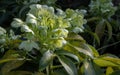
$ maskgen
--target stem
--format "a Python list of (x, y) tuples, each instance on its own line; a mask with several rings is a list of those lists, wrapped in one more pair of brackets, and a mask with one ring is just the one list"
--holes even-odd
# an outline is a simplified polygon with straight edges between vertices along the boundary
[(47, 75), (51, 75), (51, 72), (50, 67), (49, 65), (46, 69)]
[(99, 20), (101, 18), (97, 17), (93, 17), (89, 19), (87, 19), (87, 22), (96, 21), (94, 20)]
[(120, 41), (113, 43), (102, 47), (97, 49), (98, 51), (105, 48), (115, 45), (120, 43)]

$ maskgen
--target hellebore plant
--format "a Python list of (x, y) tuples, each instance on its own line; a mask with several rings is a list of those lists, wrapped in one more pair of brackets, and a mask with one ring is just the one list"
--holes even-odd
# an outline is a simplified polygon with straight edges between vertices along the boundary
[[(26, 17), (25, 21), (18, 18), (14, 18), (14, 20), (11, 24), (14, 30), (15, 29), (19, 31), (18, 35), (17, 33), (16, 35), (11, 29), (9, 33), (1, 27), (0, 28), (0, 48), (2, 53), (2, 50), (6, 51), (4, 56), (1, 58), (0, 63), (4, 63), (7, 62), (2, 68), (0, 73), (3, 75), (15, 75), (19, 74), (24, 75), (102, 75), (106, 73), (106, 75), (114, 73), (115, 73), (117, 72), (115, 71), (120, 69), (120, 59), (117, 57), (113, 55), (104, 55), (100, 56), (96, 49), (93, 47), (87, 44), (86, 41), (77, 33), (84, 32), (84, 27), (83, 25), (87, 22), (84, 18), (84, 16), (81, 11), (77, 9), (77, 10), (68, 9), (64, 11), (60, 9), (54, 9), (53, 7), (49, 7), (46, 5), (34, 4), (30, 6), (30, 9)], [(16, 67), (17, 68), (24, 64), (27, 61), (38, 63), (39, 67), (37, 71), (38, 72), (22, 71), (16, 70)], [(112, 71), (111, 73), (108, 69), (109, 69), (113, 70)], [(37, 56), (35, 56), (30, 53), (33, 53)], [(35, 53), (36, 50), (39, 54)], [(101, 68), (101, 67), (105, 67), (106, 68)]]

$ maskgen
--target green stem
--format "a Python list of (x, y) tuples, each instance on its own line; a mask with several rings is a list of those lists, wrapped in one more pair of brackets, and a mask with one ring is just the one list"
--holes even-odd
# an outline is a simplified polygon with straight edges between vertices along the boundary
[(89, 19), (87, 19), (87, 22), (96, 21), (94, 20), (99, 20), (101, 18), (97, 17), (93, 17)]
[(120, 43), (120, 41), (113, 43), (102, 47), (97, 49), (98, 51), (108, 47), (113, 46)]
[(51, 75), (51, 72), (50, 67), (49, 65), (46, 69), (47, 75)]

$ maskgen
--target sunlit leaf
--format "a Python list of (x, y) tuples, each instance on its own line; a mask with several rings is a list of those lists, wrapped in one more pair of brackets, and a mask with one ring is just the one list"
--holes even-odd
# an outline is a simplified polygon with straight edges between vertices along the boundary
[(100, 58), (114, 63), (120, 65), (120, 59), (118, 58), (113, 57), (109, 56), (104, 56)]
[(91, 57), (92, 58), (94, 58), (93, 54), (87, 50), (83, 49), (79, 47), (74, 47), (78, 52), (82, 53)]
[(66, 57), (62, 56), (58, 56), (58, 58), (60, 62), (63, 66), (69, 75), (78, 75), (77, 72), (77, 70), (74, 64), (71, 60)]
[(114, 71), (112, 67), (108, 67), (106, 70), (106, 75), (109, 75), (114, 72)]
[(8, 59), (12, 58), (16, 58), (20, 56), (17, 51), (13, 50), (8, 50), (4, 55), (2, 59), (7, 59), (8, 57)]
[(91, 49), (93, 51), (93, 55), (96, 57), (100, 56), (99, 55), (98, 51), (92, 46), (90, 45), (88, 45)]
[(15, 61), (19, 60), (17, 61), (21, 60), (24, 60), (24, 58), (20, 58), (20, 56), (17, 51), (12, 50), (8, 50), (0, 60), (0, 64), (3, 63), (13, 61), (17, 60)]
[(67, 38), (65, 39), (69, 41), (70, 40), (76, 40), (85, 41), (82, 36), (79, 35), (74, 33), (69, 33)]
[(118, 65), (110, 61), (105, 60), (100, 58), (97, 58), (93, 60), (96, 64), (102, 67), (109, 67), (107, 66), (112, 67), (117, 67)]

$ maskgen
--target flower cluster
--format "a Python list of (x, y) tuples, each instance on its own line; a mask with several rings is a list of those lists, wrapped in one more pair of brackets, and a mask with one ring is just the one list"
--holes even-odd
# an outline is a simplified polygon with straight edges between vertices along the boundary
[[(16, 28), (20, 27), (21, 31), (24, 32), (31, 33), (32, 39), (36, 39), (35, 40), (37, 41), (46, 48), (48, 49), (52, 49), (61, 48), (66, 42), (65, 38), (67, 38), (69, 32), (73, 32), (77, 33), (83, 31), (83, 25), (85, 22), (83, 14), (78, 10), (67, 9), (65, 12), (60, 9), (56, 9), (56, 10), (52, 7), (47, 7), (49, 6), (45, 5), (33, 4), (35, 5), (31, 5), (30, 8), (29, 13), (28, 11), (27, 17), (25, 21), (25, 22), (19, 19), (15, 18), (11, 25)], [(31, 38), (28, 37), (27, 40), (31, 39)], [(21, 45), (20, 48), (22, 48)], [(22, 44), (23, 46), (23, 43)], [(38, 50), (38, 47), (37, 48)]]

